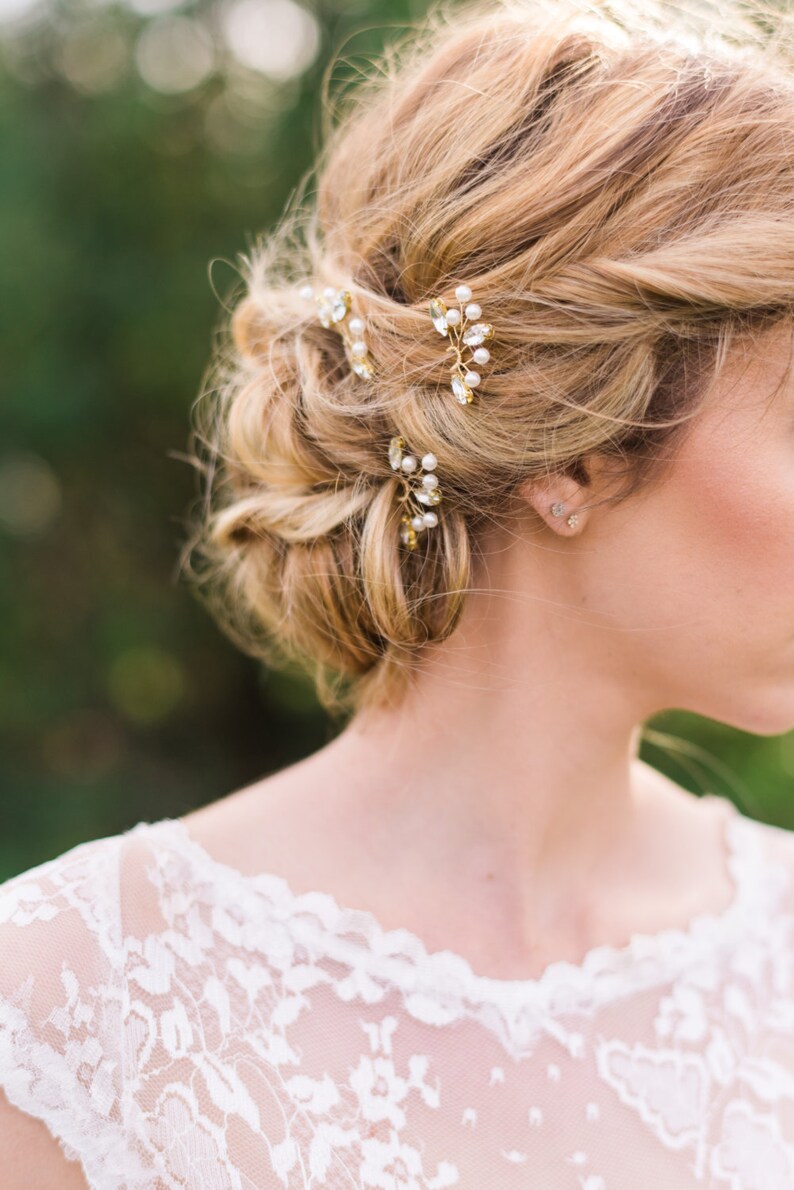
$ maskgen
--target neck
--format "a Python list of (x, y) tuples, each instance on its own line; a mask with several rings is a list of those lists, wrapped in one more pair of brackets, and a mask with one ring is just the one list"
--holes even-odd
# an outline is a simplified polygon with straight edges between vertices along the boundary
[(588, 904), (596, 881), (638, 883), (638, 866), (646, 860), (647, 843), (639, 847), (640, 834), (647, 838), (654, 770), (638, 760), (639, 717), (656, 709), (632, 678), (631, 655), (596, 613), (583, 611), (563, 564), (545, 558), (533, 573), (515, 573), (516, 558), (532, 554), (496, 553), (500, 568), (489, 565), (488, 588), (472, 593), (453, 637), (429, 649), (400, 708), (358, 713), (332, 745), (344, 767), (346, 788), (371, 849), (383, 844), (385, 860), (396, 836), (410, 842), (410, 870), (441, 872), (493, 898), (495, 917), (513, 921), (523, 944), (533, 944), (560, 918), (566, 903)]

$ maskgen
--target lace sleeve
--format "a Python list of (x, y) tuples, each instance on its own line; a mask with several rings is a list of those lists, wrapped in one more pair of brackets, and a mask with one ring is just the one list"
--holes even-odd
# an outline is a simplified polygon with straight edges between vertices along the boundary
[(0, 1085), (10, 1104), (43, 1121), (70, 1160), (80, 1160), (90, 1186), (122, 1187), (125, 1170), (122, 1107), (123, 1084), (120, 1041), (122, 964), (119, 913), (119, 836), (82, 843), (61, 855), (0, 884)]

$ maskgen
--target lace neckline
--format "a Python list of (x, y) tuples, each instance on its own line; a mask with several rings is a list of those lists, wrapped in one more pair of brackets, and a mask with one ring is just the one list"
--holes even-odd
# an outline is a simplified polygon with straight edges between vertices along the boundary
[(166, 836), (179, 854), (204, 871), (215, 884), (230, 886), (246, 903), (251, 894), (266, 901), (269, 913), (314, 954), (323, 954), (350, 967), (353, 993), (366, 994), (366, 977), (401, 988), (408, 1010), (418, 1019), (439, 1023), (447, 1009), (454, 1020), (464, 1003), (478, 1013), (496, 1010), (512, 1037), (529, 1009), (547, 1019), (562, 1011), (586, 1009), (672, 978), (691, 962), (734, 945), (745, 926), (752, 930), (771, 907), (789, 872), (768, 862), (760, 837), (765, 825), (743, 816), (728, 799), (712, 793), (704, 796), (724, 802), (727, 810), (722, 826), (726, 865), (733, 882), (733, 895), (726, 908), (694, 915), (685, 926), (664, 928), (654, 933), (634, 933), (625, 945), (601, 944), (589, 949), (580, 961), (554, 960), (536, 977), (515, 979), (490, 977), (476, 972), (462, 955), (450, 950), (428, 951), (420, 937), (405, 928), (386, 929), (371, 911), (340, 905), (332, 895), (323, 891), (295, 892), (284, 877), (273, 873), (248, 874), (212, 857), (178, 817), (139, 823), (126, 834), (158, 832)]

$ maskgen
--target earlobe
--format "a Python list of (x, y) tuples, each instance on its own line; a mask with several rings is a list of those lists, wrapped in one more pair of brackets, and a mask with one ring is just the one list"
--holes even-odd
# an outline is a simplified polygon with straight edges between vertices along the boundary
[(520, 493), (553, 531), (575, 529), (581, 520), (576, 504), (581, 498), (582, 493), (580, 485), (568, 477), (559, 477), (541, 485), (536, 481), (527, 481), (519, 489)]
[[(559, 518), (563, 517), (567, 510), (567, 506), (561, 502), (556, 502), (552, 504), (550, 509), (552, 516)], [(568, 516), (565, 523), (570, 527), (574, 527), (578, 524), (579, 518), (577, 513), (571, 512)]]

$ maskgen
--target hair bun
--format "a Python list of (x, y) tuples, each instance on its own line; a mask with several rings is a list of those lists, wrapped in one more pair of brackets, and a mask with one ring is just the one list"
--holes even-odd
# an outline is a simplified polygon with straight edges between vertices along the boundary
[[(587, 480), (586, 457), (600, 451), (626, 472), (628, 495), (657, 469), (696, 411), (735, 329), (763, 329), (794, 312), (794, 95), (790, 22), (766, 46), (747, 0), (723, 0), (717, 38), (708, 6), (700, 13), (626, 0), (619, 18), (604, 11), (583, 13), (578, 0), (505, 0), (438, 11), (359, 86), (322, 154), (314, 200), (289, 212), (243, 261), (244, 290), (220, 336), (196, 415), (197, 463), (208, 484), (202, 514), (186, 553), (196, 559), (195, 575), (223, 626), (244, 650), (273, 664), (297, 659), (312, 674), (325, 707), (342, 710), (397, 699), (424, 645), (444, 640), (457, 625), (466, 591), (488, 578), (472, 572), (481, 533), (528, 505), (511, 499), (522, 487), (561, 471)], [(451, 394), (450, 358), (428, 315), (429, 300), (467, 287), (498, 332), (499, 351), (466, 360), (458, 396), (476, 388), (483, 361), (482, 397), (463, 410)], [(400, 541), (402, 477), (389, 468), (388, 443), (399, 434), (420, 457), (437, 454), (444, 485), (443, 514), (415, 552)], [(351, 369), (348, 342), (301, 297), (296, 275), (348, 287), (366, 327), (367, 354), (377, 373), (365, 384)]]

